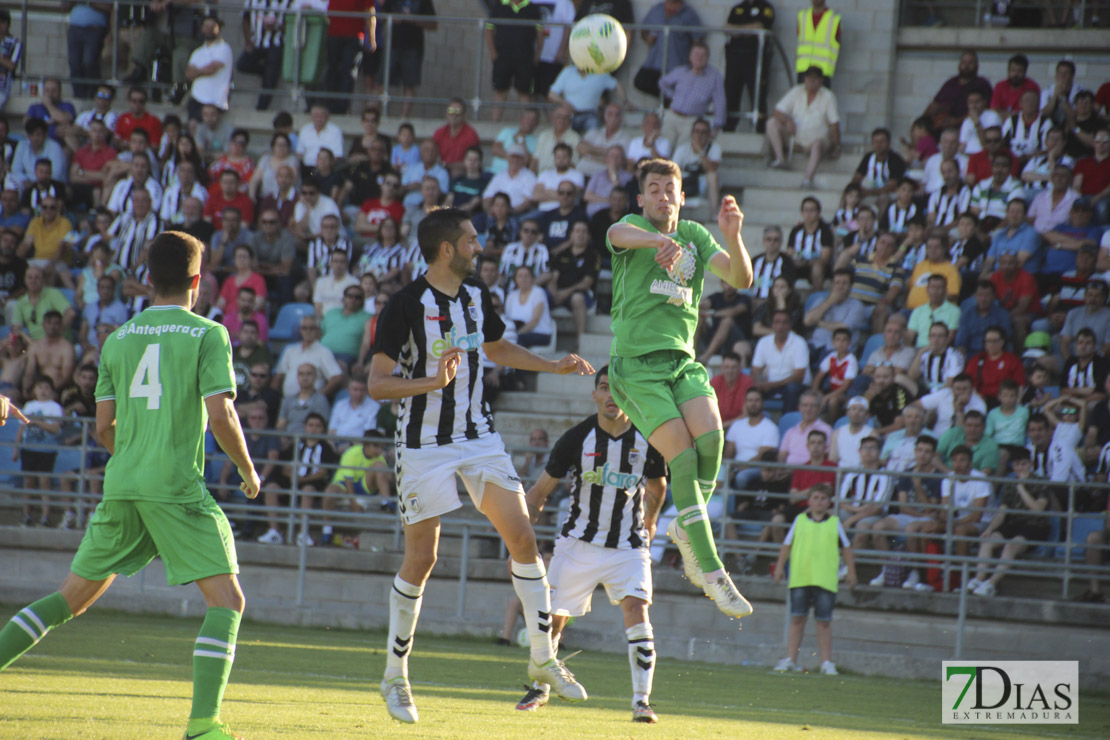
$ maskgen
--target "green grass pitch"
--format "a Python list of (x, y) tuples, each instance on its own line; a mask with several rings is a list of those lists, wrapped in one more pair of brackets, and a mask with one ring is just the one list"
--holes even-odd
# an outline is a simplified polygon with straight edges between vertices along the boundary
[[(590, 693), (590, 700), (577, 706), (557, 700), (533, 715), (515, 711), (514, 704), (523, 695), (525, 650), (496, 646), (485, 640), (418, 636), (410, 666), (421, 720), (417, 726), (403, 726), (389, 719), (376, 689), (384, 664), (385, 633), (275, 626), (247, 621), (241, 628), (236, 662), (224, 704), (224, 719), (248, 738), (549, 738), (772, 739), (1105, 737), (1110, 723), (1110, 701), (1105, 694), (1082, 693), (1079, 726), (989, 727), (945, 727), (940, 724), (940, 679), (931, 682), (857, 676), (777, 675), (764, 668), (724, 666), (660, 659), (652, 698), (662, 720), (654, 727), (630, 722), (630, 683), (626, 658), (618, 654), (582, 653), (568, 664)], [(200, 620), (140, 616), (95, 610), (55, 631), (0, 677), (0, 739), (181, 738), (191, 691), (191, 649)], [(5, 618), (17, 609), (0, 607)], [(573, 627), (566, 641), (573, 647)]]

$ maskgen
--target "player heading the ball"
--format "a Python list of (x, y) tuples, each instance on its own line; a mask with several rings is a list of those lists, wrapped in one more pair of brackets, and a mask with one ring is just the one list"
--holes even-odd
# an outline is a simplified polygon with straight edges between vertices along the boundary
[(723, 249), (701, 224), (679, 218), (684, 201), (679, 167), (670, 160), (652, 159), (640, 163), (637, 173), (641, 192), (637, 199), (644, 216), (629, 214), (609, 228), (606, 243), (612, 254), (613, 285), (612, 342), (609, 372), (613, 398), (655, 449), (659, 450), (670, 467), (673, 500), (678, 514), (667, 532), (680, 550), (688, 580), (705, 591), (723, 613), (739, 618), (752, 613), (751, 605), (737, 590), (718, 556), (705, 506), (713, 491), (722, 460), (724, 437), (717, 402), (705, 366), (695, 361), (693, 341), (706, 268), (737, 289), (747, 289), (752, 281), (752, 264), (741, 238), (742, 213), (732, 195), (722, 199), (717, 219), (728, 249)]

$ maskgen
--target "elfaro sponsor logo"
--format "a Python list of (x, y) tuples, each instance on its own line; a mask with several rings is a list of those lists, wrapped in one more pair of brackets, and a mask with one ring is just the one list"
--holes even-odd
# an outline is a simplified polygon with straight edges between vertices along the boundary
[(942, 665), (942, 722), (948, 724), (1078, 724), (1078, 661), (944, 661)]
[(465, 352), (477, 351), (484, 342), (484, 335), (480, 332), (460, 335), (453, 326), (445, 337), (434, 340), (431, 346), (431, 354), (432, 358), (438, 358), (451, 347), (456, 347)]
[(613, 486), (619, 489), (629, 489), (635, 487), (639, 481), (639, 477), (635, 475), (612, 470), (609, 463), (605, 463), (602, 468), (586, 472), (581, 475), (583, 481), (592, 485)]

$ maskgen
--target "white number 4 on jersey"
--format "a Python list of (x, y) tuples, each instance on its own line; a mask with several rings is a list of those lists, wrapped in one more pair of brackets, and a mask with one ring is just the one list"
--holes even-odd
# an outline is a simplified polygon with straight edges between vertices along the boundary
[(162, 394), (162, 386), (159, 379), (160, 357), (160, 344), (149, 344), (145, 350), (130, 384), (129, 393), (130, 398), (147, 398), (147, 410), (160, 410), (160, 398)]

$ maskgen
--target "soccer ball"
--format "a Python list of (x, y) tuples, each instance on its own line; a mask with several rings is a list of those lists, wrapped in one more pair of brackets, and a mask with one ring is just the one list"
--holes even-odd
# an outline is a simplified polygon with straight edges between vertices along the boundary
[(576, 23), (572, 28), (569, 43), (570, 56), (576, 67), (586, 74), (606, 74), (614, 71), (623, 63), (627, 50), (627, 38), (621, 23), (607, 14), (591, 14)]

